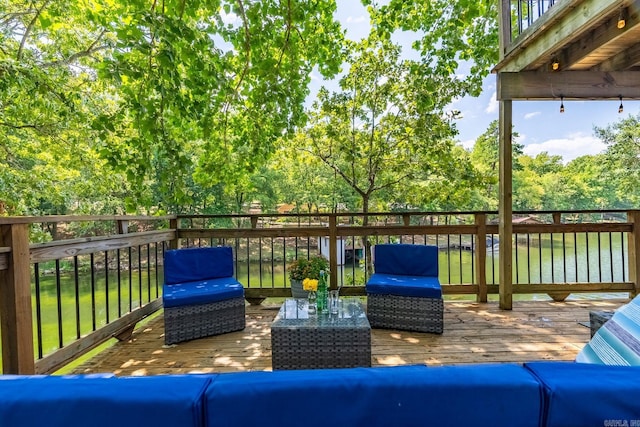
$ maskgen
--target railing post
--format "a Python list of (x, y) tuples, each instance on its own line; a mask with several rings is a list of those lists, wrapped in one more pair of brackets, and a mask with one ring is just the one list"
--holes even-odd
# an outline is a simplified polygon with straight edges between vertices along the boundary
[(2, 339), (3, 374), (35, 374), (31, 292), (29, 237), (29, 224), (8, 224), (0, 226), (0, 245), (11, 248), (8, 258), (8, 269), (0, 271), (0, 324)]
[(512, 220), (513, 209), (512, 204), (512, 168), (513, 164), (512, 139), (512, 100), (501, 100), (499, 111), (499, 190), (499, 246), (500, 250), (499, 257), (499, 305), (501, 309), (512, 310), (513, 282), (513, 267), (512, 262), (514, 246)]
[(487, 302), (487, 297), (486, 268), (486, 254), (487, 250), (486, 243), (486, 214), (475, 214), (475, 223), (477, 227), (475, 251), (476, 273), (475, 280), (478, 286), (477, 302)]
[(117, 233), (120, 234), (127, 234), (128, 232), (128, 228), (129, 222), (128, 220), (124, 220), (121, 219), (117, 220)]
[(337, 215), (329, 215), (329, 253), (330, 283), (330, 289), (337, 289), (338, 285), (337, 278), (338, 278), (337, 269), (338, 264), (337, 262), (338, 258), (337, 249)]
[(631, 299), (640, 293), (640, 283), (639, 279), (640, 273), (640, 211), (629, 211), (627, 214), (627, 221), (633, 224), (633, 230), (628, 236), (628, 253), (629, 277), (630, 281), (634, 283), (634, 291), (630, 292)]
[[(498, 11), (499, 35), (499, 40), (500, 60), (505, 56), (507, 48), (510, 45), (512, 36), (511, 21), (511, 0), (501, 0)], [(520, 19), (520, 16), (517, 17)]]
[(175, 239), (169, 241), (169, 248), (172, 249), (178, 249), (179, 236), (178, 235), (178, 219), (176, 218), (172, 218), (169, 222), (169, 228), (175, 231)]

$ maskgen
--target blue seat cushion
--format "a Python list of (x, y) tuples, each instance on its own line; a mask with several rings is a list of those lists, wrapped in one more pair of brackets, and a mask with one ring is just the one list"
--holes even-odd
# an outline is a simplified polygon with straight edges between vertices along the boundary
[(0, 426), (95, 427), (171, 427), (178, 426), (199, 427), (203, 425), (203, 395), (213, 375), (191, 375), (189, 376), (157, 376), (118, 378), (80, 377), (73, 378), (52, 376), (48, 377), (16, 378), (0, 381)]
[(438, 277), (438, 246), (428, 245), (400, 244), (379, 244), (374, 246), (374, 267), (375, 273), (414, 276), (431, 276)]
[(576, 358), (576, 362), (626, 366), (624, 365), (640, 366), (640, 296), (636, 296), (632, 301), (616, 310), (612, 318), (599, 328), (592, 338), (578, 354)]
[(164, 279), (166, 284), (172, 284), (227, 277), (233, 276), (234, 271), (233, 266), (233, 253), (231, 247), (204, 247), (202, 248), (191, 248), (166, 251), (164, 255)]
[[(303, 370), (219, 374), (207, 390), (205, 400), (206, 425), (210, 427), (246, 426), (311, 427), (344, 426), (478, 426), (512, 425), (539, 427), (542, 407), (542, 395), (541, 386), (530, 373), (519, 365), (501, 365), (449, 366), (441, 367), (409, 366), (341, 369)], [(286, 401), (286, 407), (276, 411), (274, 407), (281, 407)]]
[(546, 414), (545, 427), (598, 426), (606, 425), (607, 420), (640, 420), (640, 367), (612, 366), (566, 362), (532, 362), (524, 365), (544, 384)]
[(234, 298), (240, 298), (244, 297), (244, 287), (234, 277), (226, 277), (217, 279), (171, 284), (165, 284), (163, 287), (163, 303), (166, 308), (190, 305), (205, 304), (222, 301)]
[(376, 273), (371, 276), (366, 285), (366, 293), (371, 294), (388, 295), (414, 297), (431, 298), (442, 298), (442, 290), (438, 277), (418, 276), (409, 276), (385, 274), (380, 274)]

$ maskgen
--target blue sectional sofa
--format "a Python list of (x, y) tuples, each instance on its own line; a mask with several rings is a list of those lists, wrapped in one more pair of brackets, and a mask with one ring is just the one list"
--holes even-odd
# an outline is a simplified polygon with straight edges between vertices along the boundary
[(302, 425), (311, 427), (342, 426), (489, 426), (514, 425), (528, 427), (632, 425), (640, 423), (640, 367), (590, 365), (567, 362), (548, 362), (543, 363), (431, 367), (414, 366), (360, 368), (142, 377), (87, 377), (0, 376), (0, 426), (23, 427), (47, 426), (148, 427), (182, 426), (186, 427), (263, 426), (291, 427)]

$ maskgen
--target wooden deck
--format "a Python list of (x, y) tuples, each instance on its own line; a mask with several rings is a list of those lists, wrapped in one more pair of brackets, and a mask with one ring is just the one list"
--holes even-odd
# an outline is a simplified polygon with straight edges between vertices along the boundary
[[(613, 310), (628, 301), (622, 300), (578, 300), (559, 303), (551, 301), (514, 302), (512, 311), (501, 311), (496, 302), (484, 303), (445, 301), (445, 326), (443, 335), (376, 329), (372, 330), (372, 366), (384, 366), (415, 364), (436, 365), (499, 362), (522, 362), (536, 360), (573, 360), (578, 352), (590, 338), (589, 329), (578, 322), (588, 322), (590, 310)], [(163, 339), (163, 316), (158, 316), (136, 331), (130, 341), (118, 343), (74, 369), (74, 373), (112, 372), (118, 375), (144, 375), (271, 370), (270, 325), (280, 306), (267, 300), (260, 306), (247, 306), (247, 325), (244, 331), (206, 338), (165, 347)]]

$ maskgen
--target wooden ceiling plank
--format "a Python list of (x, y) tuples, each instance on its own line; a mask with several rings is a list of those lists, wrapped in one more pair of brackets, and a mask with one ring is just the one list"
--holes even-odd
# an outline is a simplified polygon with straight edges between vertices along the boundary
[(586, 57), (596, 55), (598, 50), (606, 49), (606, 45), (610, 44), (625, 37), (633, 28), (640, 26), (640, 15), (638, 11), (640, 8), (640, 0), (636, 0), (634, 4), (625, 9), (626, 23), (625, 27), (621, 29), (617, 28), (617, 16), (612, 17), (591, 31), (562, 51), (560, 66), (561, 70), (571, 69)]
[(596, 66), (590, 70), (594, 71), (627, 70), (636, 66), (640, 65), (640, 44), (636, 44), (630, 48), (620, 53)]

